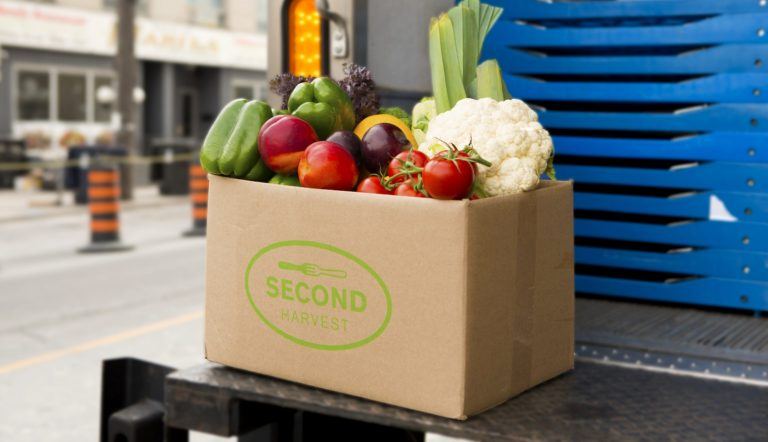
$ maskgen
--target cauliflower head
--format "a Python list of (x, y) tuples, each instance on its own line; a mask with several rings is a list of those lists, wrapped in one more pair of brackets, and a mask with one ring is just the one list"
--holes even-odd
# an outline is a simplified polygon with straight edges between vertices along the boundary
[(473, 99), (467, 98), (461, 100), (450, 110), (436, 116), (430, 122), (425, 141), (418, 148), (429, 155), (446, 148), (441, 141), (454, 144), (460, 148), (472, 143), (473, 148), (485, 159), (492, 163), (491, 167), (479, 166), (479, 182), (486, 194), (493, 196), (517, 193), (534, 189), (539, 184), (539, 178), (547, 169), (548, 161), (553, 154), (553, 143), (549, 134), (538, 121), (537, 114), (521, 100), (512, 99), (499, 102), (490, 98)]

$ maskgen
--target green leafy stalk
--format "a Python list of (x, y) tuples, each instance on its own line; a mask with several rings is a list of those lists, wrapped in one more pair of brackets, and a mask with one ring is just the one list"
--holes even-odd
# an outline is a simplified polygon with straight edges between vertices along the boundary
[(479, 0), (463, 0), (459, 6), (465, 6), (474, 12), (477, 22), (477, 26), (476, 28), (478, 33), (477, 42), (478, 54), (481, 53), (483, 44), (486, 37), (490, 30), (501, 16), (503, 9), (501, 8), (481, 3)]
[[(459, 59), (455, 41), (455, 35), (452, 23), (448, 15), (443, 14), (438, 20), (439, 33), (440, 37), (444, 75), (447, 88), (447, 92), (451, 105), (447, 110), (460, 100), (467, 97), (462, 78)], [(438, 112), (442, 112), (440, 109), (438, 102)]]
[(496, 60), (486, 60), (477, 67), (477, 85), (476, 98), (491, 98), (498, 101), (503, 101), (505, 98), (505, 84), (501, 74), (500, 68)]
[(509, 98), (498, 64), (494, 61), (477, 66), (484, 40), (491, 28), (501, 16), (503, 9), (481, 3), (479, 0), (463, 0), (462, 2), (437, 18), (431, 20), (429, 35), (429, 51), (433, 93), (438, 114), (449, 110), (460, 100), (467, 97), (477, 98), (486, 97), (502, 100)]
[(437, 18), (432, 18), (429, 33), (429, 53), (433, 92), (437, 110), (439, 114), (449, 109), (453, 106), (448, 95), (442, 55), (440, 32)]
[(478, 21), (475, 12), (463, 5), (450, 9), (447, 13), (453, 26), (456, 49), (459, 61), (459, 68), (460, 68), (465, 91), (469, 91), (469, 86), (476, 77), (476, 69), (479, 56), (478, 49)]

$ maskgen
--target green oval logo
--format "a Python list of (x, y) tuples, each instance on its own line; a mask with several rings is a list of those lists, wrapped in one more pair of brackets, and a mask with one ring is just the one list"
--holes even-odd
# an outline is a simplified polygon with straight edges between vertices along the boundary
[(365, 262), (349, 252), (327, 244), (317, 242), (294, 240), (273, 243), (259, 250), (249, 261), (245, 274), (245, 290), (251, 305), (258, 316), (268, 327), (283, 337), (297, 344), (321, 350), (348, 350), (368, 344), (382, 334), (388, 325), (392, 310), (390, 293), (382, 278)]

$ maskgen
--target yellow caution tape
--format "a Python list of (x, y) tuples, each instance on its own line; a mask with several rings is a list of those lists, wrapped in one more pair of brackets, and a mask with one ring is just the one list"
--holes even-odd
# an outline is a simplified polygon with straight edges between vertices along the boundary
[(84, 162), (88, 165), (93, 163), (111, 165), (125, 164), (138, 165), (144, 165), (158, 163), (163, 163), (167, 164), (180, 162), (184, 162), (198, 159), (198, 154), (175, 154), (173, 155), (141, 156), (106, 156), (102, 155), (92, 156), (88, 156), (87, 161), (82, 157), (78, 159), (70, 160), (33, 161), (29, 162), (8, 162), (0, 163), (0, 171), (26, 171), (34, 169), (58, 169), (81, 166)]

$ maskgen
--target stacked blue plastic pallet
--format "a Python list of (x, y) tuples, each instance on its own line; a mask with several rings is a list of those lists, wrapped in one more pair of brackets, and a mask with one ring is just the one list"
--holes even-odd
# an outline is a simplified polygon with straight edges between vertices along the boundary
[(543, 124), (555, 135), (558, 179), (575, 179), (577, 291), (583, 293), (764, 311), (768, 310), (768, 34), (768, 7), (765, 0), (617, 0), (589, 1), (485, 0), (505, 8), (504, 14), (486, 41), (484, 57), (499, 59), (511, 94), (536, 106)]

